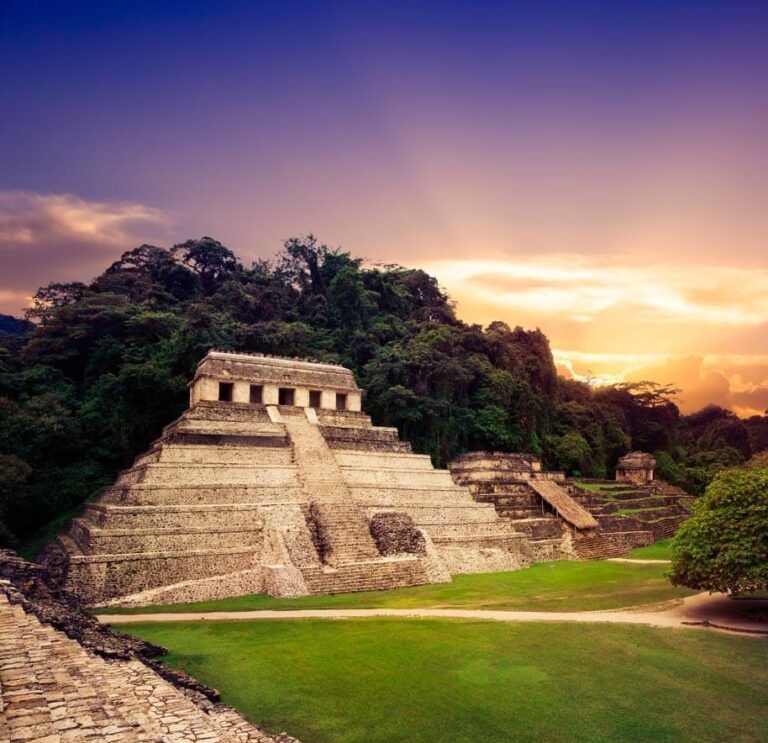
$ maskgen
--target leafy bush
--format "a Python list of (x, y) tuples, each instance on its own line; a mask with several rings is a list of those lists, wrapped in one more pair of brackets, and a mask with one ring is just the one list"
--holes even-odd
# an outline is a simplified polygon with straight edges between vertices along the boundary
[(719, 474), (707, 488), (704, 496), (694, 505), (692, 517), (682, 525), (673, 542), (672, 553), (672, 583), (709, 591), (738, 592), (768, 589), (768, 467), (731, 469)]

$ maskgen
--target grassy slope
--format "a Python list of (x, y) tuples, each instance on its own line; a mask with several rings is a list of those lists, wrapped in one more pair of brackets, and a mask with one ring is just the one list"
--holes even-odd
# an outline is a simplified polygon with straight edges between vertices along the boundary
[(220, 690), (225, 701), (274, 733), (285, 730), (311, 743), (423, 743), (531, 740), (564, 741), (688, 741), (758, 740), (763, 733), (768, 699), (768, 642), (698, 631), (673, 631), (624, 626), (521, 624), (420, 620), (298, 620), (290, 622), (181, 623), (131, 626), (130, 632), (172, 649), (166, 661)]
[(581, 488), (590, 492), (602, 495), (607, 497), (616, 492), (623, 492), (631, 488), (626, 485), (628, 484), (611, 482), (603, 483), (588, 483), (577, 479), (575, 482)]
[(646, 559), (671, 560), (671, 549), (672, 539), (664, 539), (647, 546), (635, 548), (627, 554), (627, 558)]
[(552, 563), (539, 563), (520, 571), (456, 576), (452, 583), (383, 591), (322, 596), (311, 596), (294, 599), (278, 599), (262, 594), (220, 600), (133, 609), (111, 609), (111, 613), (124, 613), (200, 611), (228, 611), (254, 609), (347, 608), (383, 607), (400, 608), (425, 607), (450, 607), (555, 611), (609, 609), (663, 601), (688, 595), (694, 592), (671, 586), (665, 576), (667, 567), (663, 565), (638, 565), (600, 561), (585, 562), (561, 561)]

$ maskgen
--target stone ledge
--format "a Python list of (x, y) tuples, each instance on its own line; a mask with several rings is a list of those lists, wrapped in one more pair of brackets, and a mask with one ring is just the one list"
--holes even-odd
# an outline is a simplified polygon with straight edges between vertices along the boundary
[(85, 555), (79, 554), (70, 556), (70, 561), (74, 564), (97, 564), (118, 561), (122, 562), (169, 559), (185, 559), (195, 557), (200, 557), (255, 554), (258, 550), (253, 547), (240, 547), (236, 548), (230, 548), (198, 550), (152, 552), (136, 553), (117, 553), (97, 555)]
[(214, 525), (203, 527), (166, 527), (123, 529), (105, 529), (86, 523), (81, 524), (95, 538), (103, 538), (127, 536), (156, 536), (179, 535), (213, 534), (245, 533), (262, 531), (265, 523), (261, 520), (249, 526), (233, 527), (225, 527)]

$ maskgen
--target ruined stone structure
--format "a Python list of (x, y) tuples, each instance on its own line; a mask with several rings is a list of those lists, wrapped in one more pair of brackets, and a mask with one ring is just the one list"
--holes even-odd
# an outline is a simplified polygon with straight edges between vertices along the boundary
[(393, 428), (375, 427), (360, 409), (361, 394), (350, 371), (340, 366), (255, 355), (210, 352), (200, 363), (190, 387), (190, 407), (145, 453), (73, 521), (69, 532), (47, 547), (41, 558), (62, 583), (88, 603), (170, 603), (262, 592), (286, 596), (388, 588), (449, 580), (453, 573), (510, 570), (528, 564), (532, 558), (526, 534), (498, 515), (493, 503), (478, 503), (466, 488), (456, 485), (447, 471), (434, 469), (428, 457), (414, 454)]
[[(568, 479), (561, 472), (543, 472), (539, 461), (530, 455), (489, 452), (476, 452), (462, 455), (449, 464), (454, 481), (468, 487), (477, 501), (493, 504), (500, 516), (511, 521), (515, 529), (528, 535), (533, 559), (542, 560), (566, 558), (591, 559), (618, 556), (637, 546), (642, 546), (673, 534), (688, 515), (691, 498), (679, 489), (659, 481), (617, 485), (609, 481), (592, 481), (583, 484)], [(624, 458), (632, 463), (639, 462), (653, 466), (653, 458), (643, 453), (635, 453)]]
[(656, 463), (655, 458), (651, 455), (644, 452), (634, 451), (620, 458), (616, 467), (616, 482), (629, 483), (636, 485), (644, 485), (654, 480), (654, 470)]
[(133, 743), (146, 742), (299, 743), (285, 734), (274, 737), (262, 732), (231, 708), (218, 704), (218, 693), (182, 673), (161, 666), (151, 659), (165, 650), (136, 639), (114, 633), (77, 607), (72, 598), (48, 585), (45, 570), (26, 563), (11, 553), (0, 551), (0, 730), (0, 741), (30, 741), (60, 743), (88, 740)]
[(566, 476), (557, 472), (542, 472), (540, 462), (531, 455), (490, 452), (473, 452), (459, 456), (450, 463), (449, 468), (455, 483), (468, 487), (477, 502), (493, 504), (500, 516), (514, 524), (514, 529), (527, 535), (534, 561), (568, 558), (572, 552), (570, 534), (558, 508), (585, 529), (592, 529), (597, 526), (591, 516), (572, 501), (560, 487)]

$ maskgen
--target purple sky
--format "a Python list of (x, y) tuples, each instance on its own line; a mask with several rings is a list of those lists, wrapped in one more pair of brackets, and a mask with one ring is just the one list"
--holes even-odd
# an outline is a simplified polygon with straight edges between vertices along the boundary
[(36, 287), (52, 280), (89, 279), (125, 249), (147, 240), (165, 245), (207, 233), (225, 242), (245, 260), (272, 255), (285, 237), (312, 231), (323, 240), (376, 260), (396, 261), (433, 270), (457, 299), (464, 318), (484, 322), (497, 318), (545, 329), (569, 373), (623, 379), (652, 367), (659, 377), (682, 374), (693, 400), (709, 396), (747, 412), (768, 406), (768, 273), (766, 269), (768, 226), (768, 4), (736, 2), (465, 3), (44, 2), (7, 0), (0, 4), (0, 311), (19, 312)]

